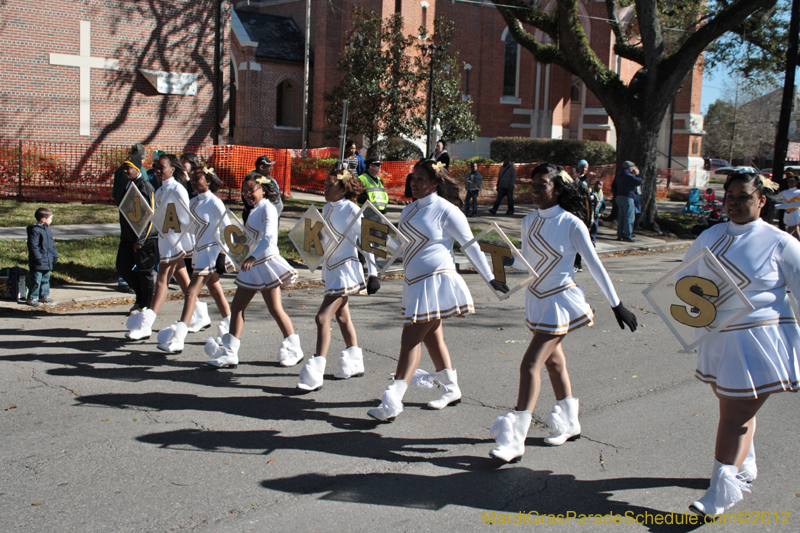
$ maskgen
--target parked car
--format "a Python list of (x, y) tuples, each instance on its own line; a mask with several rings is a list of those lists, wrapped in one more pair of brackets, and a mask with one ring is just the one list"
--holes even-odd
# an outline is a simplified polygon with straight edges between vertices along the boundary
[(765, 169), (761, 169), (760, 174), (769, 179), (772, 180), (773, 175), (772, 170), (771, 168), (763, 168)]
[(730, 167), (729, 162), (725, 160), (714, 158), (704, 158), (704, 169), (707, 171), (713, 171), (719, 168)]

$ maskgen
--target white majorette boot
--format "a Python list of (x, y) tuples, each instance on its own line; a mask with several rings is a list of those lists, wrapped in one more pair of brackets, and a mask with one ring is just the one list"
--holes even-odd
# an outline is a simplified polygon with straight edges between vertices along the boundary
[(197, 301), (195, 307), (192, 319), (188, 327), (188, 331), (192, 333), (198, 332), (209, 327), (211, 323), (211, 320), (208, 313), (208, 306), (205, 302)]
[(751, 440), (750, 448), (746, 457), (738, 474), (739, 479), (747, 483), (751, 483), (756, 480), (757, 474), (756, 457), (754, 447), (754, 442)]
[(313, 391), (322, 388), (324, 372), (326, 364), (326, 357), (312, 356), (303, 367), (299, 375), (300, 382), (297, 384), (297, 388), (307, 391)]
[(347, 379), (353, 377), (359, 377), (364, 375), (363, 353), (361, 348), (357, 346), (352, 346), (341, 351), (338, 361), (341, 370), (334, 375), (335, 378), (340, 379)]
[(505, 462), (514, 462), (520, 459), (524, 453), (527, 434), (532, 421), (532, 414), (528, 411), (524, 410), (511, 412), (504, 416), (497, 417), (490, 431), (490, 435), (495, 438), (499, 446), (490, 451), (490, 456), (501, 460)]
[(223, 318), (218, 324), (217, 329), (218, 337), (222, 338), (221, 337), (230, 332), (230, 321), (231, 317), (229, 316)]
[(300, 344), (299, 336), (296, 334), (292, 334), (284, 339), (281, 343), (279, 347), (277, 358), (281, 366), (288, 367), (293, 366), (301, 361), (304, 356)]
[(184, 343), (188, 332), (188, 326), (181, 321), (177, 321), (176, 323), (160, 331), (157, 338), (160, 343), (156, 346), (161, 350), (170, 353), (181, 353), (184, 347)]
[(148, 308), (145, 308), (142, 312), (129, 316), (126, 322), (126, 326), (129, 330), (125, 335), (126, 338), (133, 340), (137, 340), (146, 339), (150, 337), (152, 333), (152, 328), (157, 316), (155, 312)]
[(558, 401), (547, 416), (546, 422), (551, 431), (550, 436), (544, 439), (544, 443), (551, 446), (560, 446), (568, 440), (576, 440), (580, 438), (581, 428), (578, 420), (579, 404), (579, 400), (570, 396)]
[(715, 459), (709, 488), (699, 500), (693, 502), (689, 507), (691, 511), (701, 516), (709, 515), (714, 516), (723, 514), (726, 509), (731, 507), (743, 498), (742, 491), (751, 492), (748, 484), (737, 478), (738, 468), (734, 465), (724, 465)]
[[(238, 352), (240, 345), (240, 340), (229, 333), (221, 338), (221, 344), (218, 345), (215, 353), (216, 357), (212, 355), (212, 359), (206, 362), (208, 365), (216, 368), (228, 368), (226, 367), (236, 368), (238, 364)], [(209, 348), (209, 340), (214, 341), (210, 338), (206, 340), (206, 348)]]
[(382, 396), (382, 401), (379, 407), (368, 410), (368, 415), (380, 421), (389, 421), (399, 415), (403, 410), (402, 399), (408, 387), (407, 381), (401, 380), (393, 380)]
[(451, 403), (455, 404), (459, 403), (462, 396), (457, 381), (457, 373), (455, 369), (448, 369), (446, 368), (441, 371), (437, 372), (433, 375), (434, 383), (441, 389), (445, 389), (442, 395), (439, 399), (428, 402), (427, 407), (433, 409), (442, 409)]

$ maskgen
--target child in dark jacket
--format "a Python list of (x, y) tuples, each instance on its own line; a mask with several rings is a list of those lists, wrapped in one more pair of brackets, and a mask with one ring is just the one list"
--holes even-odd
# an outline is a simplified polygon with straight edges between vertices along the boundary
[(50, 272), (58, 261), (58, 254), (50, 226), (53, 219), (53, 214), (48, 208), (38, 208), (35, 213), (37, 224), (27, 226), (27, 243), (29, 259), (29, 272), (27, 282), (28, 293), (26, 303), (35, 307), (41, 304), (51, 306), (56, 304), (49, 296), (50, 288)]

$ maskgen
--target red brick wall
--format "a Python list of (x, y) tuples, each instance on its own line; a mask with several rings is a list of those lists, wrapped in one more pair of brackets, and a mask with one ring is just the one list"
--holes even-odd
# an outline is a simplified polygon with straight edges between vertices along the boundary
[[(129, 2), (105, 2), (98, 0), (42, 0), (37, 2), (6, 0), (2, 10), (3, 33), (0, 42), (0, 72), (4, 73), (0, 94), (3, 104), (0, 108), (0, 137), (43, 141), (102, 142), (125, 145), (140, 142), (148, 144), (195, 145), (214, 143), (217, 108), (213, 90), (218, 76), (214, 71), (215, 17), (218, 3), (214, 0)], [(91, 68), (91, 128), (89, 136), (79, 136), (79, 68), (50, 64), (50, 53), (80, 55), (80, 21), (91, 22), (91, 57), (119, 59), (119, 71)], [(159, 94), (137, 69), (199, 74), (198, 94), (194, 96)], [(229, 6), (227, 2), (223, 16), (222, 80), (223, 96), (223, 133), (227, 134)]]

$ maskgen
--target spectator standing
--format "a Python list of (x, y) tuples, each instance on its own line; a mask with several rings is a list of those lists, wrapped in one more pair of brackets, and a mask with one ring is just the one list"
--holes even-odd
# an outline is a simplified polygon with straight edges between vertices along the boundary
[(384, 213), (387, 206), (389, 198), (383, 182), (379, 176), (381, 165), (381, 160), (375, 156), (366, 160), (366, 171), (358, 177), (365, 187), (365, 191), (359, 194), (357, 198), (357, 202), (360, 207), (368, 200), (375, 206), (378, 211)]
[[(585, 222), (590, 231), (590, 236), (593, 247), (595, 245), (596, 231), (591, 234), (591, 229), (594, 225), (594, 209), (596, 205), (596, 199), (588, 183), (588, 162), (585, 160), (580, 160), (576, 167), (578, 178), (576, 181), (576, 185), (584, 204), (586, 215)], [(580, 254), (576, 253), (574, 268), (574, 272), (582, 272), (582, 259)]]
[(345, 145), (345, 151), (343, 159), (345, 169), (347, 169), (352, 173), (354, 177), (358, 177), (366, 171), (366, 166), (362, 154), (358, 151), (357, 144), (352, 140), (348, 140)]
[(167, 153), (161, 150), (156, 150), (152, 156), (152, 164), (151, 168), (147, 172), (147, 178), (150, 183), (153, 187), (154, 191), (159, 189), (161, 186), (161, 182), (158, 177), (157, 172), (157, 167), (159, 159)]
[[(477, 200), (482, 188), (482, 175), (477, 171), (477, 162), (471, 162), (471, 171), (466, 178), (465, 183), (466, 194), (465, 203), (465, 215), (469, 217), (476, 217), (478, 212), (477, 205)], [(470, 210), (470, 199), (472, 202), (472, 207)]]
[(27, 287), (28, 291), (26, 304), (36, 307), (42, 304), (51, 306), (56, 304), (49, 296), (50, 288), (50, 273), (57, 262), (59, 257), (50, 226), (53, 219), (53, 214), (48, 208), (38, 208), (35, 213), (37, 223), (27, 227), (27, 241), (29, 265), (29, 272), (27, 280)]
[(497, 197), (493, 206), (489, 211), (493, 215), (495, 215), (504, 196), (508, 197), (508, 209), (506, 215), (514, 215), (514, 209), (513, 194), (517, 177), (515, 167), (510, 161), (510, 157), (507, 153), (503, 158), (503, 163), (498, 173), (497, 190)]
[(635, 163), (629, 161), (625, 161), (622, 166), (622, 170), (617, 173), (611, 186), (611, 190), (618, 209), (618, 218), (617, 241), (633, 242), (633, 227), (635, 215), (635, 211), (634, 200), (636, 192), (636, 188), (641, 185), (642, 180), (639, 176), (639, 170)]
[(436, 162), (440, 162), (444, 164), (445, 168), (449, 170), (450, 157), (446, 149), (446, 141), (441, 139), (436, 142), (434, 153), (429, 158)]

